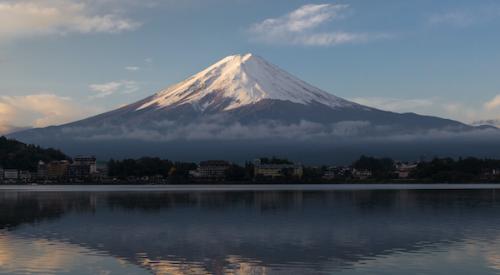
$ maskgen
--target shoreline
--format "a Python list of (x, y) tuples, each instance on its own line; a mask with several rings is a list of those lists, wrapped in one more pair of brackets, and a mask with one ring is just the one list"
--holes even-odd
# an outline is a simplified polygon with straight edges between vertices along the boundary
[(219, 192), (228, 191), (295, 191), (341, 191), (374, 190), (473, 190), (500, 189), (500, 184), (482, 183), (473, 184), (467, 183), (457, 183), (451, 184), (447, 183), (439, 184), (428, 184), (412, 183), (398, 184), (389, 183), (385, 184), (263, 184), (241, 185), (174, 185), (0, 185), (0, 192), (206, 192), (215, 191)]

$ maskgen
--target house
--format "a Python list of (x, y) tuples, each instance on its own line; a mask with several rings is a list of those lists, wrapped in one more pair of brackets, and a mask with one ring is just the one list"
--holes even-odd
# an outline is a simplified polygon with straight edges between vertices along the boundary
[(195, 178), (202, 179), (221, 180), (225, 179), (226, 173), (230, 166), (229, 162), (221, 160), (211, 160), (207, 161), (201, 161), (197, 169), (193, 171), (190, 171), (190, 175)]
[(405, 179), (409, 178), (412, 172), (417, 169), (418, 165), (418, 163), (407, 163), (400, 162), (396, 163), (396, 174), (397, 174), (399, 179)]
[(323, 175), (323, 179), (330, 180), (332, 180), (338, 177), (338, 173), (337, 172), (336, 167), (328, 167), (324, 173)]
[(5, 181), (17, 181), (19, 178), (19, 171), (15, 169), (4, 169), (3, 177)]
[(303, 169), (302, 165), (300, 165), (289, 163), (263, 163), (260, 159), (254, 160), (254, 173), (255, 177), (273, 178), (287, 177), (302, 178), (303, 174)]
[(323, 178), (327, 180), (340, 179), (338, 178), (343, 179), (348, 178), (352, 176), (352, 169), (349, 167), (341, 167), (331, 166), (333, 167), (328, 167), (324, 173)]
[(364, 169), (354, 169), (353, 168), (352, 173), (353, 178), (361, 180), (364, 180), (369, 178), (372, 177), (372, 173), (370, 170)]

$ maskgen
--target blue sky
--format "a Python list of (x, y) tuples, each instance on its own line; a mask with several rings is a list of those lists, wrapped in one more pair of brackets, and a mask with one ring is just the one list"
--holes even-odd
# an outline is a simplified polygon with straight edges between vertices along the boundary
[(359, 1), (238, 0), (0, 0), (0, 132), (19, 126), (44, 126), (62, 123), (106, 111), (148, 96), (197, 72), (227, 55), (250, 52), (257, 54), (308, 82), (336, 95), (365, 104), (394, 111), (436, 115), (468, 122), (500, 118), (500, 1), (445, 1), (403, 1), (397, 0)]

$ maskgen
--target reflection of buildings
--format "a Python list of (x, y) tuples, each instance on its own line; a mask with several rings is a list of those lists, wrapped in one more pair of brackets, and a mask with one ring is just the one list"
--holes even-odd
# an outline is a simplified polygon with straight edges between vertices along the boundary
[[(488, 238), (489, 234), (497, 236), (500, 225), (500, 197), (493, 191), (352, 191), (330, 192), (297, 192), (133, 193), (73, 193), (66, 195), (25, 193), (19, 196), (1, 197), (1, 202), (12, 207), (0, 215), (11, 214), (10, 224), (39, 221), (45, 217), (52, 218), (34, 226), (12, 227), (11, 233), (29, 238), (56, 238), (102, 251), (154, 271), (196, 271), (219, 274), (229, 273), (233, 269), (262, 271), (264, 267), (279, 266), (285, 270), (287, 266), (294, 265), (298, 268), (314, 267), (312, 274), (329, 273), (352, 265), (367, 258), (373, 258), (403, 251), (414, 251), (436, 244), (444, 244), (474, 237)], [(244, 263), (253, 263), (252, 269)], [(0, 216), (0, 223), (7, 220)], [(27, 219), (28, 213), (36, 213)], [(73, 213), (67, 217), (64, 213)]]

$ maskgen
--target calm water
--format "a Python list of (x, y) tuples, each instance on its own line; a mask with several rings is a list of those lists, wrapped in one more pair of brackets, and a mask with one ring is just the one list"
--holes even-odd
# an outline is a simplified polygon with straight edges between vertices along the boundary
[(26, 192), (0, 191), (0, 274), (333, 274), (500, 274), (500, 190), (467, 190), (461, 191), (437, 190), (358, 191), (223, 192)]

